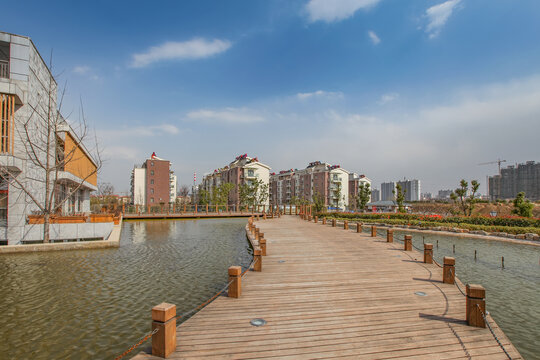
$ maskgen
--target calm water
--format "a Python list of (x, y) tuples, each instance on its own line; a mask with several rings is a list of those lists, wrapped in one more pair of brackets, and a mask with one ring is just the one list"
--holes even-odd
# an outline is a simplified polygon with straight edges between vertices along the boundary
[(232, 265), (248, 265), (252, 258), (252, 252), (245, 237), (246, 219), (204, 219), (206, 220), (125, 222), (123, 226), (120, 249), (9, 255), (0, 256), (0, 359), (111, 359), (125, 350), (150, 330), (152, 306), (162, 302), (177, 304), (177, 313), (188, 311), (210, 297), (227, 283), (227, 268)]
[[(540, 247), (506, 242), (447, 236), (436, 234), (411, 233), (414, 246), (423, 250), (423, 242), (433, 243), (435, 260), (441, 264), (444, 256), (452, 256), (456, 258), (456, 274), (464, 284), (471, 283), (480, 284), (486, 288), (486, 301), (487, 309), (525, 359), (540, 359)], [(395, 230), (394, 238), (402, 239), (407, 232)], [(378, 235), (386, 238), (386, 230), (379, 230)], [(504, 256), (504, 270), (501, 265), (501, 256)], [(477, 260), (473, 259), (475, 250), (477, 251)], [(363, 228), (370, 231), (368, 227)], [(455, 244), (455, 254), (453, 249)]]

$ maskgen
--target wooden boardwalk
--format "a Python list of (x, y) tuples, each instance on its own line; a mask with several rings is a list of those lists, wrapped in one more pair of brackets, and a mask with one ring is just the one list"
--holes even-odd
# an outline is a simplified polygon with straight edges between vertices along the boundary
[[(262, 272), (250, 272), (243, 278), (242, 295), (238, 300), (222, 296), (178, 327), (176, 352), (169, 359), (205, 359), (214, 358), (237, 359), (272, 358), (281, 359), (307, 359), (330, 358), (370, 359), (412, 358), (422, 359), (508, 359), (487, 328), (468, 327), (465, 322), (465, 299), (454, 285), (442, 284), (442, 268), (422, 263), (422, 254), (415, 252), (404, 252), (402, 243), (389, 243), (385, 240), (327, 225), (309, 223), (294, 216), (284, 216), (278, 219), (255, 222), (267, 238), (267, 256), (263, 257)], [(514, 360), (521, 356), (490, 317), (490, 324)], [(250, 326), (250, 319), (263, 318), (268, 323), (261, 327)], [(142, 352), (135, 359), (159, 359)], [(414, 292), (423, 292), (428, 296), (418, 296)]]

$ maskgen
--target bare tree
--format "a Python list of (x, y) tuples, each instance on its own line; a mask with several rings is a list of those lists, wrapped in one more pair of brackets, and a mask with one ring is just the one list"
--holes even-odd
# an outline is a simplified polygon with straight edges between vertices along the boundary
[(185, 185), (182, 185), (179, 190), (178, 195), (184, 197), (188, 196), (189, 192), (189, 186)]
[[(44, 93), (39, 95), (37, 101), (25, 105), (31, 108), (28, 117), (22, 120), (22, 124), (14, 122), (16, 137), (11, 141), (18, 141), (23, 150), (13, 155), (28, 163), (27, 170), (24, 174), (20, 171), (5, 165), (0, 166), (0, 179), (21, 190), (21, 194), (26, 195), (27, 202), (36, 205), (38, 214), (43, 215), (44, 226), (43, 231), (43, 241), (47, 244), (50, 240), (49, 228), (51, 215), (58, 213), (66, 202), (85, 185), (90, 178), (96, 176), (102, 165), (101, 156), (96, 136), (91, 137), (82, 106), (76, 123), (70, 125), (62, 116), (60, 112), (65, 90), (61, 94), (60, 100), (57, 106), (57, 86), (51, 74), (45, 86), (48, 90)], [(92, 164), (70, 178), (72, 186), (68, 187), (62, 187), (61, 176), (66, 170), (74, 168), (82, 161), (85, 156)], [(94, 146), (90, 149), (85, 147), (84, 143), (91, 140)], [(69, 144), (66, 143), (69, 136)]]

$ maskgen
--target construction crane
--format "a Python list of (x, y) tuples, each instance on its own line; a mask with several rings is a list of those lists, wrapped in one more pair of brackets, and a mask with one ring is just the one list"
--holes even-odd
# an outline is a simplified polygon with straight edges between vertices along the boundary
[(477, 164), (480, 165), (485, 165), (494, 164), (498, 164), (498, 173), (500, 176), (501, 172), (501, 163), (506, 162), (506, 160), (497, 159), (499, 160), (495, 161), (483, 163)]

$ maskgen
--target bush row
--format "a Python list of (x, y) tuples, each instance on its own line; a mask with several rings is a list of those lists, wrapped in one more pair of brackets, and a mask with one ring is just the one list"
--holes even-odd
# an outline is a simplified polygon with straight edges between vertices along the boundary
[[(477, 230), (489, 232), (501, 232), (518, 235), (519, 234), (534, 233), (540, 235), (540, 227), (520, 227), (510, 226), (488, 225), (483, 225), (460, 223), (439, 222), (433, 221), (429, 222), (417, 220), (389, 219), (386, 218), (372, 219), (363, 218), (363, 219), (356, 218), (356, 220), (364, 220), (391, 225), (407, 225), (423, 227), (427, 228), (436, 227), (460, 228), (470, 230)], [(329, 217), (335, 218), (341, 220), (351, 220), (351, 216), (338, 216), (341, 215), (349, 215), (347, 214), (332, 214), (336, 216), (328, 216), (330, 214), (325, 214)]]
[(436, 222), (446, 224), (444, 226), (451, 226), (448, 224), (454, 224), (492, 226), (517, 227), (525, 227), (540, 228), (540, 219), (516, 217), (489, 217), (471, 216), (473, 217), (458, 216), (444, 217), (437, 215), (406, 214), (392, 213), (367, 213), (363, 214), (353, 213), (328, 213), (321, 216), (333, 217), (337, 217), (345, 219), (356, 219), (377, 220), (381, 219), (388, 220), (418, 221), (425, 222)]

